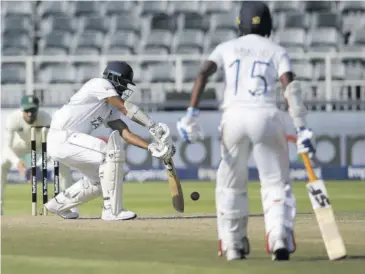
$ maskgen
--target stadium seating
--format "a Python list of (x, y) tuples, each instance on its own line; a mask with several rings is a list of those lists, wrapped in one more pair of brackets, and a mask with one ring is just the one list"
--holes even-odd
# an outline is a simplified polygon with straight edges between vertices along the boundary
[(171, 46), (172, 40), (173, 37), (171, 32), (167, 30), (154, 30), (152, 31), (151, 31), (145, 42), (143, 53), (148, 54), (168, 54)]
[(171, 1), (169, 2), (170, 6), (170, 10), (172, 10), (172, 14), (176, 15), (183, 14), (195, 13), (200, 10), (200, 1), (189, 1), (188, 4), (184, 1)]
[(24, 64), (18, 64), (14, 63), (12, 64), (2, 64), (1, 69), (2, 78), (1, 80), (1, 84), (21, 84), (25, 83), (25, 68)]
[(73, 35), (71, 33), (62, 31), (53, 31), (48, 34), (40, 39), (39, 46), (39, 53), (43, 55), (52, 55), (63, 54), (63, 55), (71, 53), (70, 50), (70, 45), (73, 39)]
[(122, 14), (124, 15), (119, 15), (114, 17), (112, 23), (113, 26), (114, 24), (114, 32), (128, 30), (136, 32), (138, 35), (140, 32), (141, 26), (139, 18), (136, 15), (132, 14)]
[(174, 82), (175, 76), (175, 68), (172, 64), (168, 63), (163, 63), (165, 64), (150, 64), (147, 68), (146, 74), (147, 76), (147, 80), (148, 78), (151, 83), (170, 83)]
[(76, 81), (76, 77), (77, 73), (76, 68), (70, 65), (58, 64), (56, 65), (49, 65), (39, 71), (38, 76), (37, 78), (43, 83), (59, 83), (63, 84), (68, 83), (75, 83)]
[(201, 63), (199, 62), (189, 62), (185, 64), (183, 62), (183, 81), (186, 82), (193, 82), (196, 77), (197, 73), (198, 73), (201, 66)]
[(185, 30), (195, 29), (196, 30), (201, 30), (205, 32), (209, 30), (210, 26), (209, 22), (209, 18), (197, 13), (188, 13), (190, 14), (185, 14), (183, 17), (183, 24), (182, 28)]
[(289, 53), (295, 52), (298, 53), (304, 53), (306, 46), (306, 33), (304, 29), (300, 28), (290, 28), (276, 32), (276, 41), (286, 48)]
[(174, 52), (177, 54), (199, 54), (203, 52), (204, 46), (204, 32), (201, 30), (197, 30), (190, 29), (182, 31), (176, 34), (175, 41), (175, 48)]
[[(79, 55), (83, 56), (96, 55), (121, 55), (130, 56), (144, 54), (161, 56), (161, 60), (140, 60), (133, 65), (138, 83), (175, 83), (177, 64), (171, 61), (162, 61), (168, 54), (182, 54), (186, 56), (208, 55), (220, 42), (237, 37), (236, 17), (240, 3), (232, 1), (165, 1), (30, 1), (4, 2), (2, 6), (2, 56), (48, 55), (56, 56)], [(298, 78), (304, 81), (323, 81), (325, 74), (323, 54), (329, 52), (354, 54), (334, 60), (331, 70), (333, 80), (365, 80), (365, 59), (358, 57), (356, 53), (365, 51), (365, 1), (267, 1), (273, 15), (274, 30), (271, 37), (287, 49), (289, 56), (293, 56), (293, 68)], [(34, 64), (35, 78), (38, 83), (71, 84), (84, 82), (91, 75), (100, 75), (99, 66), (79, 62), (59, 63), (55, 62), (39, 63)], [(16, 63), (3, 63), (2, 85), (25, 84), (24, 64)], [(201, 63), (197, 59), (188, 61), (184, 59), (182, 63), (181, 80), (184, 85), (193, 82)], [(163, 87), (154, 96), (154, 102), (161, 102), (166, 99), (171, 103), (175, 99), (160, 93), (167, 92), (183, 92)], [(210, 83), (221, 83), (225, 80), (222, 71), (218, 71), (211, 79)], [(55, 100), (45, 94), (44, 103), (57, 104)], [(307, 53), (313, 54), (320, 53), (314, 57), (306, 58)], [(56, 97), (63, 101), (64, 97)], [(135, 99), (142, 100), (142, 96)]]
[(272, 3), (272, 11), (276, 13), (287, 12), (298, 12), (303, 11), (303, 2), (299, 1), (276, 1)]
[(152, 15), (156, 14), (160, 14), (166, 12), (168, 8), (168, 2), (166, 1), (143, 1), (142, 4), (142, 10), (141, 15), (144, 16)]
[(31, 37), (29, 35), (22, 33), (18, 34), (12, 33), (7, 35), (6, 39), (3, 39), (2, 46), (2, 54), (5, 55), (11, 55), (15, 56), (20, 55), (32, 55), (33, 53), (33, 41)]
[(211, 16), (211, 25), (214, 30), (229, 30), (236, 31), (237, 29), (236, 18), (237, 14), (236, 10), (231, 12), (215, 14)]
[(98, 1), (76, 1), (71, 3), (73, 6), (74, 4), (74, 15), (77, 16), (83, 16), (87, 17), (97, 15), (101, 15), (103, 11), (102, 9), (103, 5)]
[(209, 15), (216, 14), (214, 13), (228, 12), (232, 10), (232, 6), (233, 6), (231, 1), (204, 1), (203, 3), (202, 1), (201, 8), (202, 14)]
[(4, 1), (2, 4), (2, 15), (8, 16), (17, 15), (25, 17), (32, 18), (34, 13), (34, 4), (30, 1)]
[(64, 16), (50, 16), (40, 22), (40, 31), (42, 35), (46, 35), (52, 32), (56, 31), (60, 31), (67, 32), (71, 34), (72, 34), (76, 32), (78, 27), (77, 20), (72, 20), (72, 18), (66, 15), (62, 15)]
[(103, 53), (106, 54), (134, 54), (135, 52), (135, 45), (136, 45), (139, 38), (137, 34), (133, 31), (118, 31), (113, 34), (107, 41), (106, 48)]
[(313, 78), (313, 68), (311, 64), (307, 61), (300, 61), (298, 62), (293, 62), (292, 66), (295, 73), (297, 79), (301, 81), (311, 81)]
[[(125, 1), (121, 2), (115, 1), (108, 1), (107, 3), (106, 1), (105, 13), (107, 16), (118, 15), (118, 16), (122, 14), (125, 15), (133, 13), (136, 9), (136, 2), (130, 1)], [(123, 23), (127, 23), (129, 22), (125, 22)]]
[(306, 31), (308, 30), (309, 26), (309, 15), (305, 13), (291, 12), (287, 12), (289, 13), (284, 14), (284, 27), (282, 28), (283, 30), (295, 28), (293, 29), (302, 29)]
[(104, 33), (100, 32), (96, 30), (88, 30), (77, 36), (77, 37), (73, 51), (73, 54), (78, 55), (99, 55), (102, 49), (104, 38)]

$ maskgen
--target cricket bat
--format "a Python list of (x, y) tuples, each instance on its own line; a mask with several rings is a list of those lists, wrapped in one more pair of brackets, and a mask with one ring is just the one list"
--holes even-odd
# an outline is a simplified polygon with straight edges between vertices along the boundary
[(172, 157), (170, 160), (164, 162), (165, 167), (167, 172), (169, 188), (170, 188), (170, 192), (172, 197), (172, 204), (176, 211), (183, 213), (184, 211), (184, 200), (183, 193), (179, 177), (176, 171)]
[(347, 251), (335, 219), (334, 213), (327, 192), (324, 181), (318, 179), (315, 174), (313, 170), (312, 165), (309, 158), (307, 153), (302, 153), (301, 155), (306, 169), (308, 174), (309, 181), (306, 186), (308, 191), (308, 193), (321, 233), (325, 246), (328, 256), (330, 260), (338, 260), (347, 257)]

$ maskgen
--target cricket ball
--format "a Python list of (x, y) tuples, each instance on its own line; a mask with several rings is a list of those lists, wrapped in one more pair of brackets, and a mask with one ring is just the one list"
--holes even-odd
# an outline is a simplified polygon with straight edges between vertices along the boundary
[(198, 192), (192, 192), (190, 196), (193, 201), (195, 201), (199, 199), (200, 195)]

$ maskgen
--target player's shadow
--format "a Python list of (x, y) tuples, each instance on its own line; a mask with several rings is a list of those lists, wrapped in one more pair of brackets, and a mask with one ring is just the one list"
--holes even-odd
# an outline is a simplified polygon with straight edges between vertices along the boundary
[(365, 255), (349, 255), (351, 256), (346, 256), (348, 257), (344, 260), (365, 260)]
[[(302, 258), (304, 257), (299, 257), (293, 258), (293, 260), (298, 261), (327, 261), (329, 260), (327, 256), (319, 256), (317, 257), (309, 257)], [(348, 255), (348, 256), (342, 259), (336, 261), (344, 261), (361, 260), (365, 260), (365, 255)]]
[(85, 220), (83, 221), (88, 220), (101, 220), (101, 218), (99, 217), (80, 217), (76, 220)]
[(328, 257), (324, 256), (319, 256), (317, 257), (296, 257), (294, 258), (293, 256), (293, 261), (312, 261), (310, 262), (317, 261), (328, 261)]

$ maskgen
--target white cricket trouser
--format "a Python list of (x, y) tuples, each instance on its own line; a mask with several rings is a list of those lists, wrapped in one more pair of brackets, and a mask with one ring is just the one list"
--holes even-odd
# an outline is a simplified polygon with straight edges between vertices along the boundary
[[(7, 178), (8, 172), (12, 165), (11, 161), (7, 157), (8, 154), (7, 151), (9, 148), (5, 147), (3, 150), (3, 154), (1, 168), (1, 199), (0, 203), (2, 208), (4, 201), (4, 194), (5, 186), (7, 182)], [(31, 153), (31, 149), (30, 142), (25, 142), (21, 139), (16, 137), (13, 142), (11, 148), (18, 157), (21, 158)], [(59, 170), (60, 185), (60, 189), (63, 190), (70, 186), (73, 182), (70, 168), (60, 163)], [(41, 142), (37, 140), (37, 152), (41, 152)], [(48, 149), (48, 143), (47, 146)]]
[(99, 173), (99, 167), (104, 159), (106, 144), (103, 140), (83, 133), (74, 133), (69, 131), (65, 131), (50, 129), (47, 140), (48, 146), (48, 152), (53, 158), (66, 165), (77, 170), (83, 174), (87, 180), (89, 180), (91, 184), (100, 184)]
[[(111, 201), (122, 207), (122, 197), (110, 198), (110, 192), (113, 193), (110, 188), (115, 186), (114, 181), (106, 185), (101, 179), (106, 178), (110, 181), (116, 173), (122, 176), (123, 172), (120, 166), (117, 167), (117, 172), (105, 163), (106, 153), (108, 147), (106, 142), (98, 138), (86, 134), (60, 130), (50, 129), (48, 136), (49, 152), (51, 156), (68, 166), (74, 168), (83, 174), (83, 178), (54, 198), (58, 207), (58, 211), (64, 211), (89, 201), (104, 194), (104, 208), (107, 209), (111, 207)], [(123, 153), (116, 151), (124, 157), (124, 147), (118, 147)], [(116, 159), (114, 154), (109, 154), (109, 158)], [(118, 193), (122, 192), (121, 185), (120, 188)], [(120, 138), (119, 133), (116, 138)], [(105, 176), (104, 172), (109, 172)], [(117, 139), (118, 143), (121, 140)], [(119, 184), (123, 183), (118, 181)]]
[(84, 176), (79, 181), (54, 198), (58, 203), (62, 204), (62, 209), (70, 209), (78, 205), (99, 197), (102, 194), (99, 175), (99, 168), (105, 158), (106, 144), (103, 140), (86, 134), (60, 130), (50, 129), (47, 139), (49, 149), (49, 153), (53, 158), (66, 165), (79, 171)]
[[(258, 169), (261, 186), (262, 203), (265, 215), (265, 226), (268, 242), (273, 241), (279, 237), (285, 238), (292, 237), (294, 228), (295, 208), (295, 199), (291, 190), (291, 183), (289, 179), (289, 158), (284, 123), (282, 119), (282, 112), (275, 108), (240, 108), (227, 109), (223, 114), (220, 128), (221, 132), (221, 161), (217, 173), (216, 198), (218, 236), (222, 241), (223, 248), (241, 248), (242, 237), (247, 235), (248, 202), (247, 193), (248, 171), (247, 165), (251, 150)], [(268, 251), (271, 251), (272, 244), (268, 243)], [(295, 249), (290, 247), (290, 252)]]

